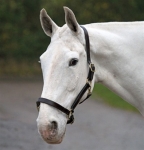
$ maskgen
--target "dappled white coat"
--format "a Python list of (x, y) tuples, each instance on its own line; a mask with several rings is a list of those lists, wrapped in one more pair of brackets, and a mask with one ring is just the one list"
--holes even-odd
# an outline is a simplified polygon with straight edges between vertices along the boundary
[[(116, 93), (134, 106), (144, 115), (144, 22), (130, 22), (124, 23), (125, 22), (116, 22), (112, 23), (96, 23), (92, 24), (84, 25), (88, 31), (90, 39), (90, 45), (92, 62), (95, 64), (96, 70), (94, 78), (95, 82), (99, 82), (101, 83)], [(69, 8), (65, 7), (65, 16), (66, 24), (62, 27), (58, 27), (47, 14), (44, 8), (41, 12), (40, 16), (42, 27), (44, 31), (47, 35), (51, 37), (51, 42), (46, 51), (40, 58), (42, 69), (44, 81), (44, 85), (41, 97), (47, 98), (52, 100), (69, 109), (75, 98), (82, 88), (86, 82), (88, 71), (85, 48), (85, 42), (83, 30), (79, 26), (73, 13)], [(42, 103), (40, 106), (40, 111), (37, 120), (38, 129), (41, 135), (46, 142), (51, 143), (60, 143), (64, 136), (66, 127), (67, 117), (66, 115), (58, 110), (47, 105)], [(74, 66), (69, 66), (69, 62), (70, 62), (72, 58), (78, 59), (78, 63)], [(94, 81), (92, 84), (94, 85)]]

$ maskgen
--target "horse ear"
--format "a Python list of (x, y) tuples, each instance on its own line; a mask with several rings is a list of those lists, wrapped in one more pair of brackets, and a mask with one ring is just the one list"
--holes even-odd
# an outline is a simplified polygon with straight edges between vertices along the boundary
[(58, 27), (53, 21), (47, 14), (46, 10), (44, 9), (43, 8), (40, 12), (40, 19), (41, 25), (46, 35), (51, 37), (56, 31), (58, 28)]
[(80, 25), (79, 25), (73, 12), (72, 13), (72, 9), (71, 11), (68, 7), (64, 7), (65, 15), (65, 19), (66, 23), (71, 30), (76, 33), (80, 31)]

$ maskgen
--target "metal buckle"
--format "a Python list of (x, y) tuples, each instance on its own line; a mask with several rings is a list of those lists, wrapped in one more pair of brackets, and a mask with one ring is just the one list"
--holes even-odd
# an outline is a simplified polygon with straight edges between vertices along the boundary
[(91, 85), (88, 90), (88, 92), (87, 96), (92, 94), (91, 89)]
[(91, 95), (92, 94), (91, 89), (91, 87), (92, 81), (89, 81), (88, 78), (86, 82), (89, 84), (90, 87), (88, 89), (88, 94), (86, 95)]
[(71, 109), (69, 115), (68, 114), (68, 119), (70, 119), (73, 114), (74, 111)]
[(91, 86), (88, 90), (88, 95), (91, 95), (92, 94), (91, 90)]
[(93, 63), (91, 63), (90, 62), (89, 67), (92, 72), (95, 72), (95, 67)]
[(72, 119), (73, 120), (69, 123), (73, 124), (74, 120), (74, 119), (73, 115), (74, 111), (75, 110), (71, 109), (69, 115), (68, 116), (68, 120), (70, 120)]

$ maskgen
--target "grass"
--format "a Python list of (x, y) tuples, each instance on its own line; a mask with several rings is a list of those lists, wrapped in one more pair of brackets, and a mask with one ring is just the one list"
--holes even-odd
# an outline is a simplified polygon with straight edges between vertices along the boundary
[(100, 84), (96, 84), (93, 91), (93, 98), (96, 97), (98, 97), (107, 104), (114, 107), (119, 108), (126, 110), (128, 110), (138, 112), (138, 110), (130, 104), (125, 101), (114, 93), (102, 85)]

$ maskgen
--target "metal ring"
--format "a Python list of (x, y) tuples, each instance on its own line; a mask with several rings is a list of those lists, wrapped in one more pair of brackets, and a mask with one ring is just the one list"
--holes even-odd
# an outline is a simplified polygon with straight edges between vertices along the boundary
[(69, 115), (68, 114), (68, 119), (70, 119), (73, 114), (74, 111), (71, 109)]
[(92, 72), (95, 72), (95, 67), (93, 63), (90, 63), (89, 65), (89, 69), (90, 68)]

